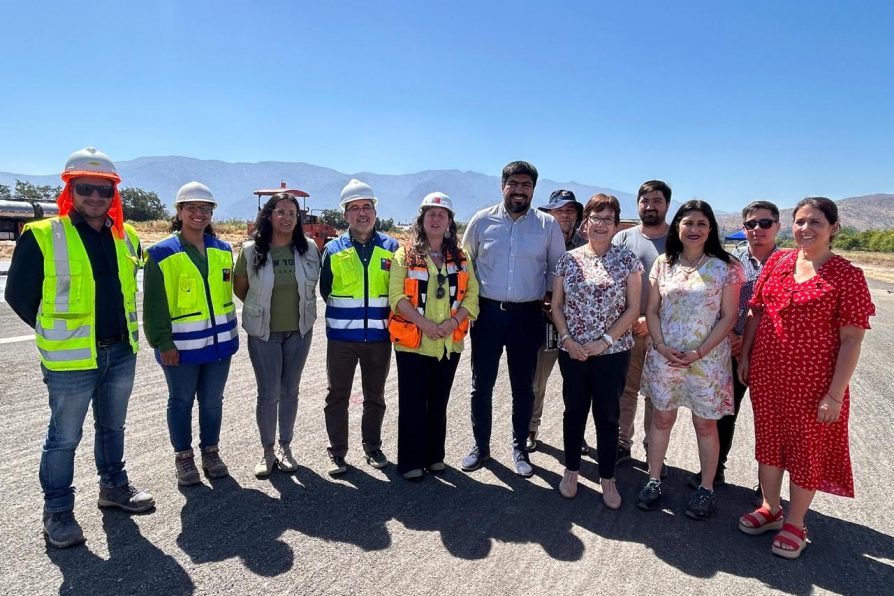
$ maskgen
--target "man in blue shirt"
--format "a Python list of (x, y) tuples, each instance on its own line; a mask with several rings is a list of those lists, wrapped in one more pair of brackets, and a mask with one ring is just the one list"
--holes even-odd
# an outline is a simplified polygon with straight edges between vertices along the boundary
[(501, 356), (505, 345), (512, 393), (513, 462), (517, 473), (527, 478), (534, 474), (524, 447), (534, 405), (533, 380), (538, 351), (544, 340), (545, 327), (541, 312), (547, 289), (551, 286), (555, 264), (565, 251), (565, 240), (557, 221), (549, 214), (530, 208), (538, 175), (536, 168), (527, 162), (515, 161), (504, 167), (502, 174), (503, 202), (477, 212), (470, 221), (463, 238), (464, 251), (474, 262), (480, 290), (480, 313), (470, 332), (472, 369), (471, 414), (475, 445), (460, 465), (467, 473), (478, 469), (489, 459), (492, 424), (492, 396)]

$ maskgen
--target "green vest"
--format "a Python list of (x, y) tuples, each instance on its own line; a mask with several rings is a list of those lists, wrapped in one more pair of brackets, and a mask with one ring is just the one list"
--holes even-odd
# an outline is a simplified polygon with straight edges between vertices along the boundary
[[(76, 229), (68, 217), (59, 217), (28, 223), (24, 229), (31, 230), (44, 256), (44, 277), (41, 302), (39, 307), (35, 329), (36, 341), (43, 365), (49, 370), (60, 371), (88, 370), (97, 368), (95, 326), (95, 288), (92, 269), (86, 250)], [(130, 343), (134, 353), (138, 352), (138, 325), (136, 303), (136, 275), (141, 265), (137, 250), (139, 242), (136, 232), (129, 224), (125, 224), (125, 239), (115, 238), (118, 272)]]

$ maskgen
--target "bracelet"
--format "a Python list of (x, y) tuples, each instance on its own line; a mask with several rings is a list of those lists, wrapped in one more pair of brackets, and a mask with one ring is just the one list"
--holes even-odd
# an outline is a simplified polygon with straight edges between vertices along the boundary
[(835, 402), (835, 403), (842, 404), (844, 399), (843, 396), (841, 400), (839, 400), (835, 399), (830, 393), (826, 393), (824, 397), (826, 397)]
[(560, 336), (558, 340), (557, 345), (561, 347), (563, 345), (564, 341), (571, 338), (570, 334), (566, 332), (561, 335)]
[(655, 349), (660, 352), (660, 348), (665, 346), (666, 345), (662, 342), (660, 342), (655, 344)]

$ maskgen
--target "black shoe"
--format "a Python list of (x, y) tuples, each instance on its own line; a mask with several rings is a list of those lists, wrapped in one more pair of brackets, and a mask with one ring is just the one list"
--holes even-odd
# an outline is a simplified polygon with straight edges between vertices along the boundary
[(138, 489), (131, 484), (118, 487), (100, 487), (98, 502), (98, 507), (117, 507), (125, 511), (132, 513), (143, 513), (155, 507), (154, 497), (150, 493)]
[(527, 437), (525, 446), (525, 450), (529, 452), (533, 452), (537, 450), (539, 443), (536, 438), (537, 434), (536, 432), (530, 432)]
[(701, 520), (708, 519), (713, 513), (716, 507), (716, 499), (715, 492), (699, 486), (693, 494), (688, 503), (685, 512), (688, 517), (697, 520)]
[[(696, 472), (698, 473), (691, 474), (687, 480), (688, 486), (696, 490), (702, 484), (701, 476), (701, 472)], [(721, 468), (716, 472), (713, 484), (715, 488), (726, 484), (724, 470)]]
[(330, 466), (327, 470), (328, 475), (334, 477), (345, 473), (347, 469), (345, 458), (342, 456), (336, 456), (329, 453)]
[(485, 462), (490, 459), (490, 455), (489, 451), (480, 449), (479, 447), (475, 446), (466, 457), (463, 458), (461, 462), (461, 470), (468, 472), (475, 471), (482, 467)]
[(43, 517), (44, 533), (51, 546), (58, 548), (65, 548), (85, 542), (85, 538), (81, 527), (75, 519), (72, 511), (64, 511), (60, 512), (44, 512)]
[(637, 506), (641, 509), (647, 511), (653, 510), (659, 502), (661, 495), (661, 484), (660, 480), (650, 479), (649, 480), (638, 495), (637, 502)]
[(628, 461), (632, 460), (631, 453), (631, 449), (623, 446), (619, 445), (617, 449), (616, 465)]
[(584, 456), (589, 456), (590, 454), (590, 448), (585, 439), (582, 442), (581, 451), (581, 455)]
[(366, 453), (365, 457), (368, 464), (377, 469), (382, 469), (388, 466), (389, 462), (387, 458), (381, 450), (382, 449), (378, 449)]

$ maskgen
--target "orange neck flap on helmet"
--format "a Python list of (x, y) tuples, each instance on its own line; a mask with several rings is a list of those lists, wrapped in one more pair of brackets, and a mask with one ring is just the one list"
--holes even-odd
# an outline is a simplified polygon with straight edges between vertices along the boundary
[(112, 220), (112, 229), (115, 236), (120, 239), (124, 239), (124, 219), (123, 206), (118, 187), (121, 178), (116, 174), (88, 171), (65, 171), (61, 176), (65, 184), (62, 191), (57, 199), (57, 204), (60, 216), (67, 216), (74, 206), (72, 195), (73, 191), (70, 180), (81, 177), (96, 177), (108, 179), (115, 183), (115, 190), (107, 216)]

